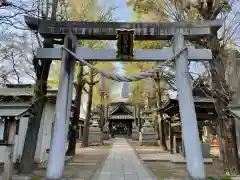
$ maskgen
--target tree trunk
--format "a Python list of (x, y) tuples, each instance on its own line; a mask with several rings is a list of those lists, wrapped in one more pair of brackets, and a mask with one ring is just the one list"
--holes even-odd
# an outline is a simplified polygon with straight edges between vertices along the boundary
[[(223, 163), (225, 166), (225, 170), (234, 175), (235, 174), (239, 174), (240, 172), (239, 159), (237, 147), (235, 126), (235, 122), (233, 118), (229, 118), (229, 113), (225, 110), (228, 109), (229, 100), (228, 97), (224, 97), (227, 95), (222, 95), (218, 93), (221, 92), (229, 92), (229, 86), (227, 86), (225, 79), (225, 70), (224, 65), (220, 56), (224, 50), (225, 49), (221, 49), (221, 47), (219, 41), (216, 36), (215, 36), (208, 38), (208, 42), (210, 42), (210, 47), (212, 50), (213, 55), (214, 59), (210, 61), (212, 80), (212, 88), (215, 89), (215, 97), (216, 101), (215, 106), (218, 116), (218, 119), (223, 123), (222, 127), (221, 127), (225, 135), (225, 137), (224, 138), (220, 136), (221, 140), (223, 138), (223, 144), (225, 152), (225, 158), (223, 158), (224, 162)], [(228, 96), (231, 97), (231, 94), (228, 93)], [(222, 150), (219, 152), (223, 152)]]
[[(221, 47), (220, 42), (216, 35), (213, 34), (208, 36), (205, 40), (197, 43), (206, 48), (212, 49), (213, 59), (209, 61), (211, 73), (212, 81), (212, 88), (215, 92), (215, 101), (216, 99), (215, 107), (218, 117), (217, 123), (217, 127), (219, 135), (220, 142), (223, 144), (223, 148), (220, 148), (220, 153), (226, 153), (224, 158), (224, 154), (220, 155), (224, 161), (223, 163), (227, 168), (227, 172), (235, 174), (240, 172), (239, 161), (239, 157), (237, 151), (236, 140), (235, 123), (232, 117), (229, 120), (229, 114), (227, 110), (228, 108), (229, 100), (231, 100), (232, 94), (230, 93), (230, 89), (225, 80), (225, 72), (226, 60), (223, 58), (227, 58), (225, 53), (225, 49)], [(208, 9), (203, 7), (198, 8), (199, 13), (205, 21), (210, 19), (208, 18), (215, 19), (221, 10), (221, 4), (217, 3), (219, 1), (216, 1), (212, 8)], [(217, 11), (218, 13), (213, 14), (212, 12), (215, 12), (214, 9), (219, 9), (220, 7), (220, 11)], [(233, 162), (232, 159), (236, 159)]]
[(83, 79), (83, 66), (80, 66), (80, 70), (78, 74), (77, 80), (76, 95), (74, 102), (75, 109), (73, 114), (73, 118), (71, 119), (70, 134), (68, 148), (66, 154), (67, 155), (71, 155), (72, 157), (75, 153), (77, 138), (77, 129), (79, 120), (81, 104), (82, 92), (84, 84)]
[(90, 81), (88, 93), (88, 98), (87, 109), (86, 116), (84, 124), (83, 135), (83, 140), (81, 146), (82, 147), (87, 147), (88, 145), (88, 140), (89, 128), (91, 113), (92, 102), (93, 88), (93, 83), (94, 77), (93, 72), (94, 71), (90, 70)]
[[(37, 144), (38, 136), (40, 126), (42, 117), (42, 113), (46, 102), (47, 88), (47, 83), (50, 67), (52, 61), (50, 60), (42, 60), (40, 65), (38, 61), (39, 60), (34, 59), (33, 62), (34, 67), (36, 75), (36, 80), (34, 90), (34, 96), (33, 98), (34, 100), (31, 108), (32, 114), (29, 118), (28, 125), (25, 137), (24, 145), (18, 171), (21, 173), (27, 174), (32, 172), (34, 165), (33, 167), (35, 153)], [(53, 0), (51, 18), (52, 20), (56, 20), (57, 9), (58, 5), (58, 0)], [(45, 48), (53, 48), (53, 40), (51, 39), (44, 39), (43, 46)]]
[(137, 112), (137, 118), (139, 123), (138, 128), (140, 129), (138, 129), (140, 133), (142, 126), (142, 121), (140, 112), (141, 110), (140, 111), (140, 106), (138, 103), (136, 106), (137, 110), (136, 114)]
[(161, 135), (160, 136), (161, 140), (160, 138), (161, 145), (165, 152), (166, 151), (168, 150), (166, 142), (165, 127), (165, 123), (163, 119), (162, 113), (160, 111), (160, 119), (161, 117), (160, 122), (160, 129)]
[(227, 167), (226, 171), (230, 173), (231, 175), (235, 175), (240, 173), (240, 168), (238, 152), (236, 140), (235, 122), (235, 119), (233, 118), (229, 118), (224, 121), (225, 126), (225, 140), (224, 147), (226, 151), (227, 158), (225, 158), (225, 162), (227, 166), (225, 167)]
[(102, 133), (101, 140), (100, 144), (103, 145), (104, 144), (103, 137), (103, 128), (105, 123), (104, 112), (105, 108), (104, 110), (104, 92), (99, 92), (101, 93), (100, 96), (101, 96), (100, 99), (101, 97), (100, 103), (101, 107), (100, 105), (100, 128)]
[[(33, 166), (36, 147), (37, 145), (38, 135), (41, 122), (42, 114), (46, 102), (47, 88), (47, 81), (49, 73), (51, 62), (51, 60), (44, 60), (46, 61), (41, 61), (41, 65), (36, 65), (35, 67), (37, 80), (36, 81), (34, 89), (34, 100), (32, 104), (31, 111), (32, 115), (29, 118), (28, 125), (25, 138), (23, 150), (21, 160), (19, 166), (19, 170), (18, 168), (19, 173), (27, 174), (32, 172), (34, 166)], [(52, 48), (53, 46), (52, 41), (50, 40), (45, 40), (44, 43), (44, 47), (47, 48)]]
[(173, 154), (174, 153), (173, 146), (173, 131), (171, 125), (171, 119), (169, 122), (169, 144), (170, 150), (170, 154)]

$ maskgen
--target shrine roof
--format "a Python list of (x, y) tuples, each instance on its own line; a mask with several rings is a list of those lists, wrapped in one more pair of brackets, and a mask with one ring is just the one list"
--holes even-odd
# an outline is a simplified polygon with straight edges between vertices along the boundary
[[(112, 102), (114, 103), (110, 103), (106, 106), (108, 106), (108, 116), (114, 115), (118, 115), (123, 114), (121, 115), (128, 114), (132, 116), (134, 113), (134, 107), (131, 103), (121, 102)], [(101, 105), (99, 105), (95, 106), (92, 110), (92, 114), (94, 118), (99, 118), (99, 115), (101, 111)]]
[(123, 102), (119, 102), (116, 106), (115, 104), (115, 107), (110, 110), (112, 111), (109, 111), (110, 115), (119, 114), (127, 114), (131, 115), (133, 114), (133, 110), (132, 107), (127, 104)]
[[(19, 84), (9, 84), (11, 85), (6, 85), (6, 87), (4, 87), (0, 88), (0, 102), (14, 102), (12, 103), (18, 102), (27, 103), (31, 103), (33, 95), (34, 95), (34, 89), (33, 85), (29, 84), (17, 85)], [(57, 89), (48, 89), (47, 96), (46, 96), (48, 100), (49, 103), (55, 104), (57, 95)]]
[(108, 112), (109, 119), (133, 119), (134, 117), (134, 106), (129, 103), (121, 102), (117, 102), (119, 103), (114, 103), (110, 104), (109, 113)]
[(112, 102), (114, 103), (110, 103), (108, 104), (109, 112), (108, 110), (109, 114), (109, 115), (117, 112), (120, 110), (125, 110), (126, 113), (133, 114), (134, 110), (134, 106), (130, 103), (124, 102)]
[(25, 103), (24, 104), (22, 103), (0, 103), (0, 117), (15, 117), (15, 119), (19, 119), (24, 116), (27, 116), (31, 113), (29, 111), (30, 105)]
[[(195, 108), (205, 108), (204, 104), (206, 104), (214, 106), (215, 100), (210, 98), (194, 97), (193, 96), (194, 104), (195, 104)], [(167, 111), (172, 109), (173, 108), (178, 108), (178, 100), (177, 98), (175, 99), (169, 99), (169, 100), (165, 107), (164, 107), (160, 109), (157, 110), (160, 111), (158, 110), (162, 111)]]
[[(34, 85), (30, 84), (6, 84), (5, 87), (0, 88), (0, 96), (19, 96), (17, 97), (26, 96), (33, 96), (34, 92)], [(58, 91), (57, 89), (52, 89), (49, 85), (48, 88), (47, 96), (56, 96)]]

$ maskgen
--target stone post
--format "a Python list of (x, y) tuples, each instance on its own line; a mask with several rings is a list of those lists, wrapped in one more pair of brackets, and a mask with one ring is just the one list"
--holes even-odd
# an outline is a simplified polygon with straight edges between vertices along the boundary
[(139, 131), (137, 126), (135, 122), (133, 122), (132, 125), (132, 140), (139, 140)]
[(103, 135), (102, 133), (103, 137), (103, 140), (109, 140), (110, 136), (109, 138), (110, 134), (109, 127), (109, 123), (110, 122), (106, 121), (103, 128)]
[[(5, 156), (4, 164), (4, 168), (3, 179), (6, 180), (12, 180), (13, 164), (13, 160), (14, 146), (15, 142), (16, 126), (16, 121), (14, 118), (14, 122), (11, 122), (10, 125), (8, 137), (8, 144), (9, 145), (5, 146), (5, 152), (4, 156)], [(3, 145), (2, 147), (4, 147)]]
[(173, 148), (173, 131), (171, 123), (172, 118), (171, 120), (170, 118), (169, 125), (169, 142), (170, 150), (170, 154), (173, 154), (174, 153)]
[[(205, 175), (204, 168), (203, 159), (201, 151), (199, 136), (198, 131), (197, 121), (192, 92), (192, 88), (190, 82), (188, 62), (187, 56), (188, 56), (187, 52), (183, 52), (175, 59), (176, 69), (176, 81), (180, 111), (180, 114), (182, 126), (182, 130), (184, 138), (184, 145), (186, 153), (187, 168), (189, 173), (190, 177), (194, 179), (205, 179)], [(177, 32), (173, 39), (173, 51), (176, 55), (185, 45), (184, 40), (184, 36)]]

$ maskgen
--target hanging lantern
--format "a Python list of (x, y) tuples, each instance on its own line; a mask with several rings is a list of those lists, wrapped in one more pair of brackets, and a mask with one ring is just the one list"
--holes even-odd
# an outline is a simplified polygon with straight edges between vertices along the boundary
[(128, 60), (132, 58), (133, 56), (133, 52), (134, 30), (130, 29), (120, 29), (122, 30), (117, 30), (117, 58), (121, 60)]
[(99, 80), (99, 88), (100, 92), (104, 92), (105, 88), (105, 84), (104, 80), (105, 82), (104, 76), (100, 74), (99, 77), (100, 75)]
[(122, 94), (121, 92), (122, 98), (129, 98), (129, 93), (130, 95), (131, 89), (130, 84), (125, 82), (124, 84), (123, 82), (122, 90)]

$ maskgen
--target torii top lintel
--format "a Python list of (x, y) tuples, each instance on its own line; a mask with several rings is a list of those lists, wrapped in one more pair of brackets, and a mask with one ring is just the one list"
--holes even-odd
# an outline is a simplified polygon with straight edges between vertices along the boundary
[(38, 19), (33, 17), (25, 16), (25, 23), (32, 29), (38, 29), (40, 34), (44, 37), (63, 38), (69, 31), (69, 27), (72, 32), (77, 38), (85, 40), (116, 40), (116, 29), (135, 29), (135, 40), (170, 40), (175, 33), (180, 32), (184, 35), (186, 39), (194, 39), (214, 33), (222, 26), (223, 22), (222, 20), (217, 20), (198, 22), (189, 23), (185, 22), (172, 22), (150, 23), (143, 23), (109, 22), (95, 22), (73, 21), (60, 21), (46, 20)]

